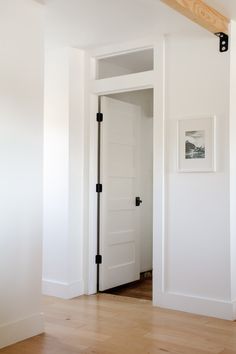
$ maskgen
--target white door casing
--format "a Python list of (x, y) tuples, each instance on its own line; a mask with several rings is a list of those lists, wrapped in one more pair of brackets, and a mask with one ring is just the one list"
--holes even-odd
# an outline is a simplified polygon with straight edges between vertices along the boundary
[[(95, 263), (95, 256), (97, 252), (97, 193), (95, 193), (95, 186), (97, 182), (97, 125), (96, 116), (98, 105), (98, 96), (144, 89), (153, 88), (154, 96), (153, 137), (153, 305), (163, 306), (163, 299), (167, 297), (166, 286), (165, 245), (165, 221), (166, 217), (165, 208), (166, 191), (165, 164), (165, 112), (165, 39), (164, 35), (156, 36), (155, 37), (147, 38), (132, 42), (123, 43), (119, 45), (113, 45), (94, 49), (89, 52), (87, 58), (87, 67), (88, 76), (87, 87), (85, 92), (87, 103), (89, 108), (87, 113), (88, 123), (87, 132), (89, 139), (89, 168), (88, 223), (88, 237), (85, 237), (85, 254), (88, 255), (88, 261), (85, 256), (85, 268), (87, 272), (85, 278), (86, 294), (92, 294), (96, 293), (97, 276), (97, 267)], [(154, 48), (154, 69), (150, 81), (138, 79), (135, 74), (122, 76), (121, 84), (117, 85), (117, 78), (111, 78), (104, 80), (96, 80), (96, 67), (97, 59), (104, 57), (108, 57), (115, 54), (133, 51), (150, 47)], [(101, 81), (104, 83), (97, 88), (96, 82)]]
[(140, 279), (140, 262), (139, 207), (135, 207), (135, 197), (139, 195), (138, 181), (139, 171), (139, 154), (140, 144), (139, 144), (141, 109), (139, 106), (124, 102), (108, 97), (101, 97), (101, 106), (103, 117), (101, 140), (101, 182), (103, 186), (103, 191), (101, 194), (101, 219), (100, 240), (102, 260), (100, 267), (100, 281), (99, 290), (101, 291)]

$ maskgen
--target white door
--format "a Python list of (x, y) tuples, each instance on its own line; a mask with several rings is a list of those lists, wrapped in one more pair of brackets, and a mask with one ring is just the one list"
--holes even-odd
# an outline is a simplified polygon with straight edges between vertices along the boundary
[(141, 112), (138, 106), (106, 97), (101, 97), (101, 108), (103, 116), (101, 143), (101, 182), (103, 186), (103, 190), (101, 194), (101, 207), (100, 252), (102, 256), (102, 263), (100, 266), (100, 283), (99, 290), (101, 291), (140, 279), (140, 251), (139, 228), (139, 207), (136, 206), (136, 197), (139, 196), (138, 182), (139, 168), (139, 132)]

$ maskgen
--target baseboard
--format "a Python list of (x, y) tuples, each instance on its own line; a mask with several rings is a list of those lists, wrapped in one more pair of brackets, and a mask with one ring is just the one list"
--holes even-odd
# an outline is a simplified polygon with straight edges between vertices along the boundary
[(228, 301), (223, 301), (215, 299), (204, 298), (184, 295), (171, 292), (166, 292), (164, 293), (158, 293), (154, 301), (154, 305), (164, 308), (192, 313), (195, 314), (213, 317), (229, 320), (236, 320), (236, 303)]
[(71, 283), (68, 283), (51, 280), (45, 279), (43, 279), (42, 284), (42, 291), (44, 295), (52, 296), (65, 299), (69, 299), (74, 298), (80, 296), (84, 294), (84, 286), (83, 281), (79, 281)]
[(41, 313), (39, 314), (35, 314), (29, 317), (13, 322), (1, 325), (0, 328), (0, 348), (2, 348), (27, 339), (32, 337), (43, 333), (44, 329), (43, 319), (43, 315)]
[(233, 319), (235, 322), (236, 318), (236, 301), (235, 299), (232, 303), (233, 307)]

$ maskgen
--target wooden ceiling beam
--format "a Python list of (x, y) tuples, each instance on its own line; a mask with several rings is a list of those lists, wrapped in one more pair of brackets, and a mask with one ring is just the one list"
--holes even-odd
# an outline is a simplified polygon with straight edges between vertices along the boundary
[(228, 35), (229, 29), (229, 19), (221, 14), (213, 8), (209, 6), (202, 0), (161, 0), (161, 1), (189, 19), (201, 26), (207, 30), (215, 34), (222, 32)]

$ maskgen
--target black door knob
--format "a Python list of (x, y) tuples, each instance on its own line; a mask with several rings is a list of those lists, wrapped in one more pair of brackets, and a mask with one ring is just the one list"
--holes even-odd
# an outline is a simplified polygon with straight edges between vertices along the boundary
[(142, 199), (141, 201), (140, 197), (136, 197), (135, 201), (135, 205), (138, 206), (140, 206), (141, 202), (142, 204)]

